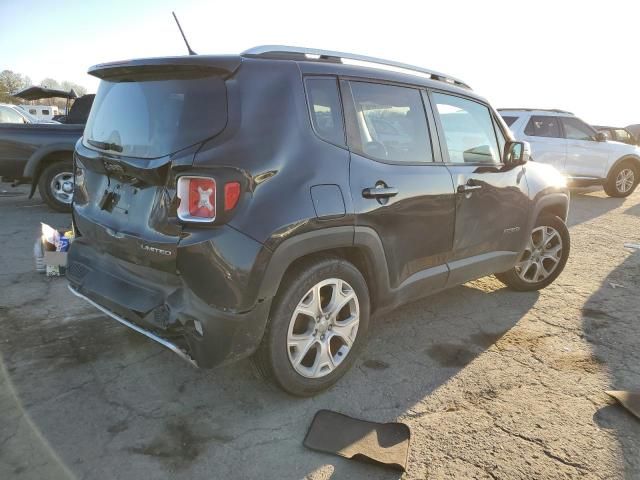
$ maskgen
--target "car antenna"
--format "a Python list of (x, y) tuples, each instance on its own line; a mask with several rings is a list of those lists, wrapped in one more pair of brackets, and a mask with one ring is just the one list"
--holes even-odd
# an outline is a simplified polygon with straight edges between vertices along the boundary
[(198, 55), (191, 48), (182, 29), (178, 19), (174, 11), (172, 14), (174, 18), (182, 36), (187, 47), (189, 55)]

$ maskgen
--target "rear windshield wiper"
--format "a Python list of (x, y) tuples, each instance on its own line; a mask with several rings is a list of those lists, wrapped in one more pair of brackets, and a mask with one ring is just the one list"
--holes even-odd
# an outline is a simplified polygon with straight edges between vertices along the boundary
[(87, 142), (91, 145), (95, 147), (99, 148), (103, 150), (109, 150), (117, 152), (121, 152), (123, 151), (123, 147), (122, 146), (115, 143), (112, 143), (99, 141), (88, 139)]

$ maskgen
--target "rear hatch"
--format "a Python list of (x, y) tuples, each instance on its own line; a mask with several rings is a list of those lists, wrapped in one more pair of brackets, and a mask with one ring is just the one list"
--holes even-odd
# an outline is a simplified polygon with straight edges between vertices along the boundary
[(102, 79), (81, 140), (76, 147), (76, 192), (74, 200), (74, 219), (79, 235), (89, 242), (98, 253), (105, 253), (129, 262), (173, 273), (176, 269), (176, 252), (182, 233), (182, 227), (176, 216), (177, 201), (175, 175), (177, 171), (190, 167), (201, 143), (221, 133), (227, 123), (227, 95), (225, 80), (239, 65), (240, 57), (205, 57), (199, 56), (129, 61), (92, 67), (90, 73)]

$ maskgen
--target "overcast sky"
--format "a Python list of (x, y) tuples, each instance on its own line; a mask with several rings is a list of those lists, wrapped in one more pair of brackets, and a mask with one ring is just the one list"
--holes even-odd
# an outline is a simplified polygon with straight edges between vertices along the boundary
[(82, 1), (0, 0), (0, 70), (8, 69), (30, 76), (35, 83), (47, 77), (78, 82), (94, 92), (98, 82), (86, 74), (88, 66), (106, 61), (148, 56), (183, 55), (186, 51), (170, 13), (176, 11), (193, 49), (199, 53), (236, 53), (258, 44), (284, 44), (344, 51), (391, 59), (435, 69), (461, 78), (498, 107), (560, 108), (572, 111), (590, 123), (624, 125), (640, 122), (640, 1), (595, 2), (583, 1), (537, 0), (500, 2), (491, 0), (421, 1), (275, 1), (134, 0)]

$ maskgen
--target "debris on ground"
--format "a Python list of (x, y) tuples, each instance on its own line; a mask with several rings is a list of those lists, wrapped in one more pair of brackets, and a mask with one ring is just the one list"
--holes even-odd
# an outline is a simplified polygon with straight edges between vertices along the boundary
[(620, 391), (606, 391), (607, 394), (614, 398), (624, 407), (635, 416), (640, 419), (640, 392)]
[(409, 452), (410, 430), (406, 424), (400, 423), (378, 423), (353, 418), (346, 415), (328, 410), (319, 410), (314, 418), (304, 441), (304, 445), (308, 448), (328, 453), (332, 453), (346, 458), (369, 461), (405, 471)]

